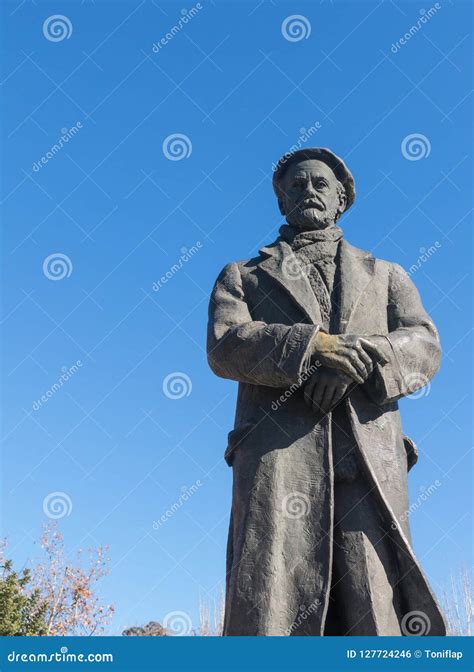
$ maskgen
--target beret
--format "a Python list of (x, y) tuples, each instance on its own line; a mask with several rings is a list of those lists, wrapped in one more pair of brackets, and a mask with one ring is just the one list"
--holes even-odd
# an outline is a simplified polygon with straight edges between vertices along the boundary
[(342, 159), (335, 154), (330, 150), (326, 148), (313, 147), (298, 150), (289, 154), (284, 155), (278, 162), (274, 171), (272, 183), (276, 196), (280, 198), (280, 192), (279, 185), (283, 177), (290, 165), (309, 159), (319, 160), (327, 164), (333, 171), (339, 182), (343, 185), (346, 195), (346, 211), (352, 205), (355, 199), (355, 187), (354, 178)]

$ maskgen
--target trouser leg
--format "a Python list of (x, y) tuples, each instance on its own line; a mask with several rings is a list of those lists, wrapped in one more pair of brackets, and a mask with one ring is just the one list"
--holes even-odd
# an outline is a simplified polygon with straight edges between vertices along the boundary
[(388, 528), (378, 514), (376, 502), (362, 478), (349, 483), (336, 483), (334, 495), (335, 501), (333, 562), (333, 572), (327, 634), (356, 635), (401, 635), (398, 614), (398, 595), (394, 587), (398, 578), (398, 571), (395, 553), (392, 547)]

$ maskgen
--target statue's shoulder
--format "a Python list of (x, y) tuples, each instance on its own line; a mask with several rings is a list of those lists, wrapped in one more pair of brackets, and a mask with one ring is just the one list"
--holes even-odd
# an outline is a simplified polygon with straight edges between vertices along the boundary
[(263, 261), (264, 257), (260, 255), (255, 256), (255, 257), (248, 259), (231, 261), (226, 264), (221, 273), (234, 272), (239, 272), (242, 274), (246, 274), (250, 272), (254, 269)]
[(261, 263), (267, 260), (269, 256), (272, 256), (280, 254), (279, 249), (281, 242), (280, 238), (270, 244), (262, 247), (255, 256), (248, 259), (230, 262), (225, 268), (233, 267), (239, 271), (244, 276), (254, 273)]
[(359, 248), (345, 241), (343, 241), (346, 251), (355, 256), (362, 258), (371, 259), (374, 263), (377, 270), (390, 274), (406, 274), (405, 269), (398, 263), (394, 261), (380, 258), (370, 251)]
[(255, 282), (255, 273), (261, 263), (265, 258), (263, 254), (259, 254), (254, 257), (248, 259), (229, 261), (221, 271), (217, 279), (217, 283), (236, 284), (251, 282)]
[(402, 265), (395, 261), (391, 260), (376, 258), (376, 262), (379, 268), (387, 272), (390, 277), (395, 276), (410, 276), (406, 270)]

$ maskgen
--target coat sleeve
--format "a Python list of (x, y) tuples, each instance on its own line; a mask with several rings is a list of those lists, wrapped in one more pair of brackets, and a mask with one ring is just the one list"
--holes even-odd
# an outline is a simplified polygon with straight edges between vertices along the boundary
[(367, 389), (371, 397), (378, 403), (383, 404), (395, 401), (425, 386), (436, 373), (440, 365), (441, 351), (437, 330), (423, 307), (418, 291), (408, 275), (400, 265), (392, 264), (389, 281), (387, 314), (389, 331), (388, 335), (373, 336), (381, 348), (388, 362), (383, 365), (377, 363), (374, 368), (374, 372), (367, 384)]
[(241, 382), (281, 388), (301, 383), (303, 375), (310, 366), (312, 340), (318, 331), (319, 326), (299, 323), (290, 326), (282, 324), (270, 324), (252, 319), (244, 292), (240, 270), (237, 262), (226, 265), (217, 280), (210, 300), (207, 347), (209, 365), (216, 375)]

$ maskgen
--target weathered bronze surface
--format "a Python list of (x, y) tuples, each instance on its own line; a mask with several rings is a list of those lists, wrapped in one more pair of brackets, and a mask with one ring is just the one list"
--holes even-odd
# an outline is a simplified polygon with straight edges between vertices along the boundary
[(425, 385), (435, 375), (441, 359), (438, 334), (408, 274), (397, 264), (377, 259), (345, 241), (338, 221), (355, 199), (354, 179), (342, 160), (327, 149), (301, 150), (279, 162), (272, 181), (285, 222), (275, 243), (261, 249), (256, 259), (229, 263), (218, 277), (211, 299), (208, 338), (208, 360), (216, 375), (239, 382), (235, 427), (230, 433), (225, 457), (233, 469), (233, 499), (228, 543), (225, 635), (399, 635), (414, 634), (445, 635), (444, 619), (413, 552), (408, 522), (407, 473), (418, 457), (415, 444), (403, 434), (397, 401)]

